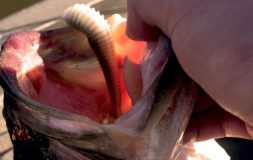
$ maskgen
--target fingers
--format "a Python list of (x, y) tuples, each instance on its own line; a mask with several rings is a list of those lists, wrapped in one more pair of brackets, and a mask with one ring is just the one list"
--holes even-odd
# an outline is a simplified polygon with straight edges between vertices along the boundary
[(160, 34), (160, 30), (156, 27), (149, 25), (143, 21), (139, 14), (137, 12), (132, 0), (128, 0), (127, 2), (128, 8), (127, 17), (128, 15), (127, 22), (127, 29), (126, 31), (129, 37), (135, 40), (156, 41), (157, 40)]
[(218, 106), (210, 109), (201, 113), (194, 115), (191, 119), (187, 129), (185, 133), (183, 141), (185, 143), (205, 140), (213, 138), (230, 137), (237, 137), (249, 139), (253, 139), (252, 138), (249, 134), (244, 122), (238, 118), (227, 112), (223, 110), (219, 107)]
[[(173, 46), (180, 63), (186, 72), (222, 107), (227, 111), (235, 115), (252, 126), (253, 126), (253, 97), (252, 99), (253, 91), (253, 31), (252, 33), (253, 23), (249, 15), (253, 14), (253, 10), (245, 0), (243, 3), (236, 1), (232, 1), (235, 3), (227, 3), (227, 1), (219, 1), (205, 1), (194, 10), (188, 16), (183, 19), (174, 31), (172, 38)], [(201, 18), (198, 16), (201, 12)], [(237, 8), (240, 4), (241, 8)]]
[(195, 114), (202, 112), (209, 109), (210, 108), (211, 108), (216, 105), (215, 101), (208, 95), (207, 94), (203, 89), (200, 89), (198, 99), (197, 98), (196, 102), (193, 112)]
[[(233, 114), (229, 114), (222, 110), (218, 112), (210, 112), (196, 114), (193, 118), (190, 129), (188, 133), (192, 132), (195, 138), (198, 140), (214, 137), (232, 136), (251, 137), (247, 134), (250, 127), (245, 128), (244, 122), (253, 126), (253, 97), (252, 99), (253, 91), (253, 44), (253, 25), (252, 16), (253, 12), (250, 1), (238, 1), (234, 0), (229, 3), (224, 0), (202, 1), (204, 2), (195, 1), (195, 6), (193, 1), (164, 1), (160, 0), (161, 4), (156, 1), (148, 0), (128, 0), (128, 27), (127, 32), (130, 37), (140, 40), (153, 40), (160, 34), (154, 26), (158, 26), (165, 33), (169, 36), (171, 36), (172, 44), (174, 50), (180, 63), (187, 74), (192, 78), (224, 109)], [(206, 109), (202, 108), (200, 111)]]

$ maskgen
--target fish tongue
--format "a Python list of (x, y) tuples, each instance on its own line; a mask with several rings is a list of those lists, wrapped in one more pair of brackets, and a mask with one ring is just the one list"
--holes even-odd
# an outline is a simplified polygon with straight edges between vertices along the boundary
[(121, 150), (129, 160), (141, 160), (154, 159), (165, 160), (176, 156), (176, 151), (180, 143), (180, 140), (185, 129), (192, 111), (193, 106), (197, 97), (197, 87), (191, 79), (184, 73), (176, 59), (170, 46), (170, 42), (166, 37), (161, 37), (157, 44), (152, 44), (153, 49), (148, 49), (142, 64), (143, 93), (141, 98), (135, 104), (131, 110), (117, 120), (115, 125), (108, 130), (112, 138), (118, 145)]

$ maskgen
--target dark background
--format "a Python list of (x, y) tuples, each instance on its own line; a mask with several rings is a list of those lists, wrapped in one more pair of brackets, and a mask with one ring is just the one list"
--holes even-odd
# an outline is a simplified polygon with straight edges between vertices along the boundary
[(222, 139), (218, 139), (216, 140), (227, 152), (231, 157), (231, 160), (253, 160), (253, 141), (249, 140), (242, 139), (236, 138), (224, 138)]

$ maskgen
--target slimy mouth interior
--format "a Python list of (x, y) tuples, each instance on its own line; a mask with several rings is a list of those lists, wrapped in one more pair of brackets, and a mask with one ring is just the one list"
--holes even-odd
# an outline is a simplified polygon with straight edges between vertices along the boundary
[[(51, 107), (57, 108), (64, 111), (86, 116), (87, 117), (100, 123), (111, 123), (116, 119), (109, 114), (115, 109), (111, 102), (103, 73), (93, 51), (87, 42), (87, 38), (81, 33), (75, 30), (67, 28), (39, 33), (37, 32), (24, 32), (13, 36), (3, 45), (1, 59), (1, 68), (8, 78), (21, 93), (34, 100)], [(121, 78), (122, 98), (121, 110), (128, 110), (130, 106), (130, 99), (129, 99), (124, 86), (123, 78)], [(122, 72), (122, 64), (118, 66), (121, 77), (123, 77)]]
[[(114, 15), (109, 19), (112, 41), (115, 48), (117, 64), (117, 70), (119, 77), (119, 93), (121, 100), (121, 105), (117, 106), (112, 102), (104, 74), (98, 61), (93, 49), (91, 47), (87, 37), (82, 33), (74, 29), (66, 28), (43, 32), (37, 32), (33, 31), (27, 32), (22, 32), (12, 36), (6, 41), (2, 48), (0, 60), (1, 64), (1, 70), (11, 83), (12, 87), (19, 92), (29, 98), (47, 106), (55, 108), (72, 113), (85, 116), (95, 121), (103, 124), (112, 123), (120, 116), (128, 111), (131, 107), (132, 103), (127, 92), (132, 90), (135, 86), (129, 89), (129, 82), (126, 88), (124, 79), (127, 77), (122, 71), (132, 67), (123, 66), (126, 58), (138, 67), (141, 62), (142, 53), (146, 44), (143, 42), (136, 42), (129, 39), (125, 33), (126, 26), (125, 19), (118, 15)], [(121, 113), (115, 117), (115, 113), (118, 113), (118, 107)], [(132, 78), (131, 72), (127, 79)]]

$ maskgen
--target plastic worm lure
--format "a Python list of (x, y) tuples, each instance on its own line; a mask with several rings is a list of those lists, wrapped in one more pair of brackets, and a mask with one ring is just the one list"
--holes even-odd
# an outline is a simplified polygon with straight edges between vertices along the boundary
[(75, 28), (84, 33), (87, 37), (91, 47), (94, 51), (102, 69), (107, 85), (109, 92), (112, 104), (118, 109), (112, 113), (111, 113), (113, 117), (118, 117), (121, 113), (120, 109), (121, 101), (121, 95), (119, 75), (118, 70), (117, 61), (112, 41), (111, 34), (109, 26), (103, 16), (99, 12), (92, 8), (83, 4), (77, 4), (67, 9), (66, 10), (63, 15), (63, 18), (67, 24), (74, 28)]

